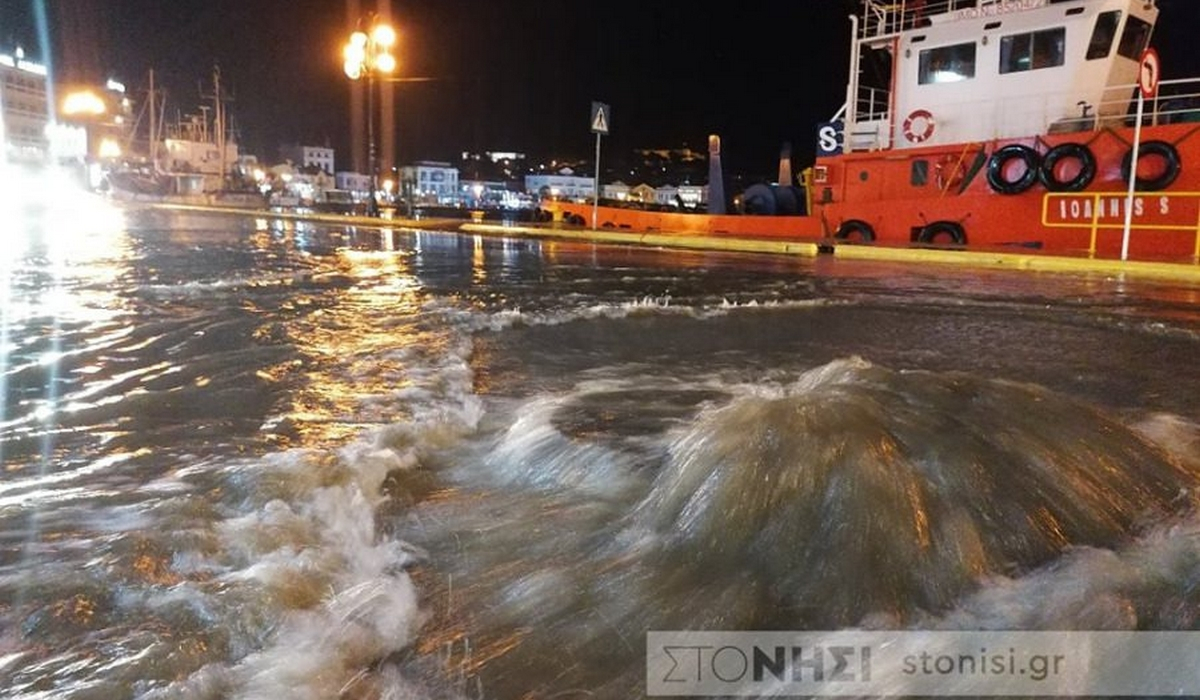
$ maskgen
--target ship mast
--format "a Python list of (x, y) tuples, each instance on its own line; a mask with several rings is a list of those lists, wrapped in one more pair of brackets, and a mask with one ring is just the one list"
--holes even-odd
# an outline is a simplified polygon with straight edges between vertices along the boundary
[(221, 187), (225, 186), (227, 174), (225, 122), (224, 111), (221, 95), (220, 72), (218, 67), (214, 67), (214, 99), (215, 107), (214, 126), (216, 130), (216, 139), (220, 162), (220, 177)]
[[(125, 146), (127, 151), (133, 152), (136, 148), (138, 153), (145, 154), (154, 170), (158, 171), (158, 154), (163, 126), (163, 111), (165, 107), (165, 96), (160, 96), (160, 91), (156, 86), (154, 72), (152, 68), (149, 72), (148, 88), (145, 99), (142, 104), (135, 122), (127, 134)], [(140, 130), (143, 118), (149, 117), (149, 128), (146, 134), (146, 148), (143, 152), (140, 148)]]
[(219, 66), (214, 66), (213, 77), (214, 93), (210, 96), (201, 97), (210, 97), (213, 101), (214, 118), (213, 123), (215, 141), (219, 155), (219, 176), (222, 189), (226, 184), (228, 168), (226, 148), (227, 146), (225, 106), (221, 86), (221, 79)]
[(149, 81), (148, 98), (150, 126), (149, 129), (149, 154), (151, 166), (156, 173), (158, 169), (157, 150), (158, 144), (157, 101), (154, 77), (154, 69), (149, 70)]

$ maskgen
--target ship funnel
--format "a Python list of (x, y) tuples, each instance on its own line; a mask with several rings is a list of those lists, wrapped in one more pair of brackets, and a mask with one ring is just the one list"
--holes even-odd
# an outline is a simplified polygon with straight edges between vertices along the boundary
[(777, 183), (779, 186), (786, 187), (792, 185), (791, 148), (791, 144), (785, 142), (782, 148), (779, 163), (778, 178)]
[(716, 135), (709, 135), (709, 181), (708, 214), (726, 214), (726, 203), (723, 182), (722, 168), (720, 158), (720, 137)]

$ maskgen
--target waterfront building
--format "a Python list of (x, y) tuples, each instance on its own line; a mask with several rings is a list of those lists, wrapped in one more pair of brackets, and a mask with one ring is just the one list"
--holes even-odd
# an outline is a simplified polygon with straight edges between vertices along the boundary
[(581, 200), (594, 198), (596, 191), (594, 178), (589, 176), (577, 176), (569, 169), (565, 169), (555, 174), (533, 174), (525, 176), (525, 184), (526, 192), (543, 200), (552, 198), (570, 200)]
[(0, 55), (0, 160), (29, 164), (53, 164), (71, 166), (86, 174), (89, 183), (95, 185), (101, 176), (102, 164), (115, 162), (125, 156), (131, 122), (131, 104), (121, 83), (109, 79), (105, 85), (57, 84), (49, 80), (46, 65), (27, 59), (22, 50)]
[(629, 197), (631, 201), (642, 203), (656, 203), (656, 189), (647, 183), (641, 183), (630, 189)]
[(706, 205), (708, 200), (708, 187), (699, 185), (687, 184), (682, 184), (678, 186), (678, 196), (680, 200), (685, 208), (697, 208)]
[(280, 155), (282, 159), (290, 161), (298, 167), (303, 168), (319, 168), (322, 172), (331, 175), (335, 172), (335, 149), (327, 147), (309, 146), (292, 144), (280, 148)]
[(679, 187), (670, 184), (657, 187), (654, 191), (653, 200), (658, 205), (677, 207), (680, 205), (679, 192)]
[(603, 199), (619, 201), (629, 201), (631, 187), (620, 180), (614, 182), (602, 185), (601, 191), (601, 195)]
[(0, 139), (3, 143), (5, 159), (9, 161), (35, 163), (43, 162), (48, 158), (50, 146), (47, 131), (50, 118), (47, 73), (44, 65), (27, 60), (22, 50), (18, 49), (12, 54), (0, 54)]
[[(334, 174), (335, 189), (344, 190), (360, 195), (364, 201), (370, 190), (371, 180), (369, 175), (361, 173), (349, 171), (341, 171)], [(359, 197), (356, 197), (356, 201), (360, 201)]]
[(519, 191), (510, 186), (510, 182), (493, 180), (460, 180), (459, 199), (463, 207), (478, 208), (504, 208), (509, 209), (522, 208), (529, 205), (529, 198)]
[(449, 163), (437, 161), (418, 161), (412, 165), (400, 168), (400, 195), (404, 201), (414, 204), (441, 205), (456, 205), (460, 204), (459, 179), (459, 170)]

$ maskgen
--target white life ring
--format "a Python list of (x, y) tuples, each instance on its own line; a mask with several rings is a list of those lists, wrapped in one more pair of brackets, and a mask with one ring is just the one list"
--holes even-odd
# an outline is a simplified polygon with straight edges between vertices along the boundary
[(936, 126), (936, 122), (931, 112), (924, 109), (918, 109), (910, 113), (903, 123), (903, 133), (906, 139), (913, 143), (921, 143), (929, 139), (934, 133)]

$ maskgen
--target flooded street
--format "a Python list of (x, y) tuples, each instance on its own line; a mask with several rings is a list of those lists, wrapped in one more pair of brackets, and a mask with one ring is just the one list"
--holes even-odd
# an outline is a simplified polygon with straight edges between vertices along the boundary
[(851, 629), (1198, 630), (1200, 611), (1200, 286), (1179, 282), (670, 250), (325, 226), (275, 219), (96, 208), (69, 216), (32, 212), (0, 254), (4, 281), (0, 349), (0, 694), (13, 698), (629, 698), (645, 695), (646, 633), (653, 630), (834, 630)]

